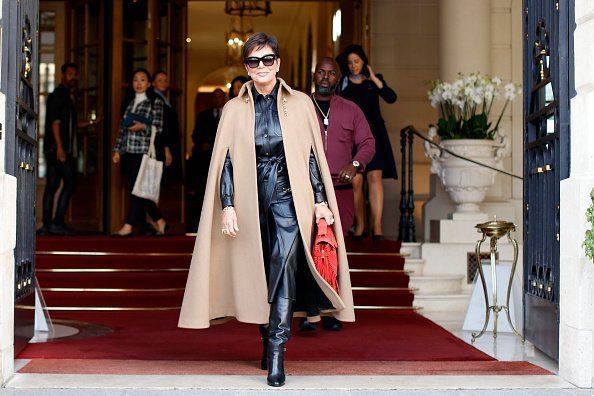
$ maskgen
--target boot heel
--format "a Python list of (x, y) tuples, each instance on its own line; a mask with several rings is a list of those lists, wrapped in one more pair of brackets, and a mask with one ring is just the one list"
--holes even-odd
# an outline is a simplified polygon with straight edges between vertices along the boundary
[(282, 387), (285, 383), (284, 360), (284, 344), (276, 345), (269, 343), (268, 348), (268, 371), (267, 382), (269, 386), (278, 387)]

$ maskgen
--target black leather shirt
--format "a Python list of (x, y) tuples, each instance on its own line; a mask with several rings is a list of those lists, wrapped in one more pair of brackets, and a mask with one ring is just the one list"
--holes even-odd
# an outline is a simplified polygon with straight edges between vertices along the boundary
[[(270, 95), (264, 95), (258, 92), (254, 86), (252, 90), (255, 106), (255, 146), (257, 166), (259, 201), (261, 206), (266, 207), (280, 195), (285, 195), (291, 188), (286, 161), (277, 104), (280, 83), (278, 81)], [(233, 206), (233, 169), (228, 151), (221, 175), (220, 192), (222, 207)], [(309, 160), (310, 178), (316, 203), (326, 201), (326, 194), (315, 156), (311, 151)]]

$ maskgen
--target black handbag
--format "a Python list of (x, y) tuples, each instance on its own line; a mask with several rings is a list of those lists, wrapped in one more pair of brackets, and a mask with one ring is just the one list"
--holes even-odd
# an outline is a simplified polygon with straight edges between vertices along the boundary
[(123, 120), (123, 125), (127, 128), (128, 128), (134, 125), (134, 121), (144, 124), (148, 127), (146, 128), (149, 129), (152, 123), (152, 118), (143, 116), (136, 113), (128, 113)]

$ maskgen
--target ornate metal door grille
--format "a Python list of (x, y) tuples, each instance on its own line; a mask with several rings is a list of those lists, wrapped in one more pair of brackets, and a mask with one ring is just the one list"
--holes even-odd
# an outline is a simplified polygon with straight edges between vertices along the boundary
[[(3, 44), (2, 89), (6, 95), (6, 172), (17, 178), (17, 220), (15, 262), (15, 304), (31, 295), (35, 286), (35, 212), (34, 208), (37, 155), (37, 90), (38, 62), (37, 58), (38, 12), (38, 0), (22, 0), (16, 1), (4, 2), (3, 16), (4, 25)], [(15, 326), (18, 326), (19, 315), (15, 315)]]
[(560, 204), (560, 180), (569, 176), (569, 96), (573, 89), (572, 60), (573, 2), (569, 0), (542, 1), (538, 0), (524, 0), (524, 119), (524, 285), (525, 309), (524, 334), (529, 341), (553, 358), (558, 359), (559, 322)]

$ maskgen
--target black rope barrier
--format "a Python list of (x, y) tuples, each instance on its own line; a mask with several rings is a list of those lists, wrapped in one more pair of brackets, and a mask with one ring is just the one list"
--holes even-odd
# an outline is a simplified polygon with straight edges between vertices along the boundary
[(420, 133), (412, 126), (408, 126), (402, 129), (405, 130), (409, 130), (416, 135), (425, 141), (437, 147), (441, 150), (453, 156), (478, 165), (498, 172), (523, 181), (523, 177), (514, 174), (491, 166), (487, 165), (466, 157), (462, 156), (451, 151), (441, 146), (437, 143), (424, 136)]
[(401, 179), (399, 232), (398, 239), (403, 242), (416, 242), (415, 234), (414, 213), (415, 208), (414, 201), (413, 176), (413, 145), (414, 135), (436, 147), (441, 151), (445, 152), (455, 157), (495, 171), (523, 181), (523, 178), (512, 173), (484, 164), (472, 159), (465, 157), (443, 147), (424, 136), (420, 133), (411, 125), (401, 129), (401, 144), (402, 164)]

